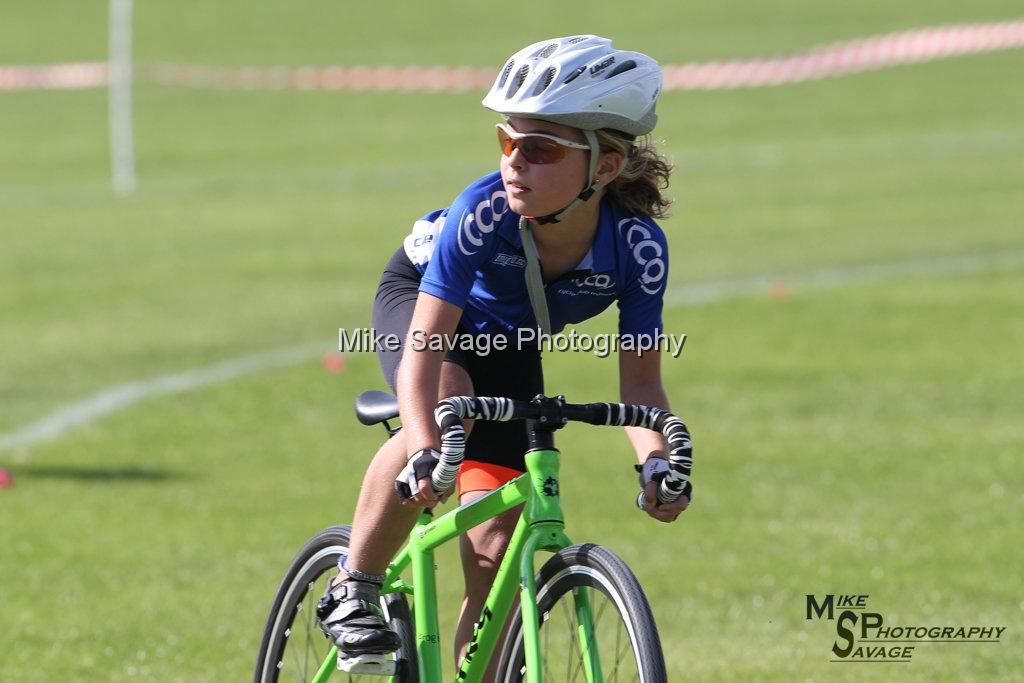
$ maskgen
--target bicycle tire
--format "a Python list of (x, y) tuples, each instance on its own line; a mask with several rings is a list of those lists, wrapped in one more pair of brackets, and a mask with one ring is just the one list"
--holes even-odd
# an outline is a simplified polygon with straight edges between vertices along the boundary
[[(637, 579), (625, 563), (608, 549), (592, 544), (581, 544), (562, 549), (546, 562), (537, 574), (537, 597), (544, 680), (561, 683), (588, 682), (577, 632), (574, 599), (577, 590), (588, 589), (604, 681), (638, 681), (642, 683), (667, 683), (667, 677), (661, 643), (650, 606)], [(517, 610), (512, 617), (501, 652), (498, 680), (504, 683), (519, 683), (525, 679), (522, 612)]]
[[(265, 625), (253, 679), (255, 683), (276, 683), (280, 675), (282, 681), (310, 681), (333, 646), (316, 623), (315, 606), (335, 572), (339, 557), (348, 551), (351, 533), (351, 526), (341, 525), (324, 529), (307, 542), (294, 558), (279, 587)], [(399, 634), (402, 644), (396, 655), (397, 662), (396, 673), (390, 680), (394, 683), (418, 683), (418, 665), (415, 647), (415, 627), (405, 595), (401, 593), (391, 593), (381, 596), (381, 604), (390, 626)], [(385, 680), (381, 676), (357, 675), (336, 671), (331, 679), (348, 682), (380, 683)], [(296, 631), (296, 620), (302, 615), (300, 628)]]

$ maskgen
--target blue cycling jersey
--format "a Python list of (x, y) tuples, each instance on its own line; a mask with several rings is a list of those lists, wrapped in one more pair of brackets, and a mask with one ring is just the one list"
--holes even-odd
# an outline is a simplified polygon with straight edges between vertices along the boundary
[[(477, 180), (459, 195), (449, 208), (432, 212), (417, 221), (404, 243), (405, 252), (423, 275), (419, 289), (464, 309), (460, 324), (468, 332), (480, 334), (509, 334), (520, 328), (537, 328), (525, 281), (526, 262), (518, 229), (519, 216), (510, 210), (499, 171)], [(615, 299), (619, 305), (619, 335), (659, 334), (662, 330), (662, 308), (668, 270), (668, 252), (664, 233), (652, 219), (633, 215), (604, 198), (600, 204), (599, 224), (590, 250), (576, 268), (545, 287), (552, 332), (560, 332), (567, 324), (580, 322), (603, 312)]]

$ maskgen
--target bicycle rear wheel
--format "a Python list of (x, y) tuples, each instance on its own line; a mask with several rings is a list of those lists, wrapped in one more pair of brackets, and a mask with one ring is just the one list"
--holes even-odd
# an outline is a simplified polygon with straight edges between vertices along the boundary
[[(348, 552), (351, 528), (346, 525), (330, 527), (318, 533), (298, 553), (286, 572), (273, 602), (264, 630), (254, 676), (254, 683), (275, 683), (279, 681), (311, 681), (330, 652), (332, 644), (324, 635), (317, 622), (315, 606), (336, 572), (339, 557)], [(414, 623), (403, 593), (391, 593), (381, 596), (381, 605), (392, 629), (399, 634), (403, 645), (396, 654), (397, 664), (396, 674), (391, 680), (395, 683), (418, 683)], [(350, 682), (377, 683), (384, 681), (380, 676), (358, 675), (336, 671), (330, 680)]]
[[(571, 546), (560, 551), (544, 564), (537, 576), (537, 596), (540, 633), (541, 659), (545, 681), (564, 683), (591, 683), (595, 680), (649, 683), (666, 683), (667, 677), (658, 631), (647, 600), (635, 576), (622, 560), (605, 548), (591, 544)], [(518, 683), (525, 680), (526, 669), (521, 611), (513, 615), (502, 650), (498, 679), (503, 683)], [(592, 622), (592, 637), (582, 637), (588, 619)], [(592, 673), (598, 661), (603, 679)]]

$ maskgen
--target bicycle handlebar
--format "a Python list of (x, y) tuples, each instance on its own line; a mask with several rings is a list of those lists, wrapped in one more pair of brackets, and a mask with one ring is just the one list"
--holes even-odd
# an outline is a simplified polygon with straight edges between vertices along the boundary
[(660, 432), (668, 442), (670, 469), (658, 487), (657, 499), (659, 503), (671, 503), (684, 494), (690, 496), (690, 476), (692, 464), (692, 446), (689, 433), (684, 423), (675, 415), (665, 410), (640, 405), (600, 403), (576, 404), (565, 403), (563, 397), (551, 398), (538, 397), (531, 402), (500, 397), (482, 397), (456, 396), (441, 400), (434, 411), (435, 419), (441, 431), (441, 460), (431, 475), (433, 487), (438, 492), (452, 489), (464, 455), (466, 439), (461, 419), (504, 421), (520, 419), (533, 419), (557, 428), (571, 421), (596, 425), (637, 426)]

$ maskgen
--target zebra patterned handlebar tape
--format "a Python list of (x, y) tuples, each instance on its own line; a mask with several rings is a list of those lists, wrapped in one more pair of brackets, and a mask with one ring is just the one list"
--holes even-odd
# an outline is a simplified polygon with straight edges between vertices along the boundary
[[(657, 497), (660, 503), (671, 503), (683, 495), (692, 496), (690, 477), (692, 465), (692, 444), (686, 425), (673, 414), (662, 409), (628, 404), (593, 403), (584, 405), (563, 404), (564, 413), (579, 415), (573, 419), (590, 423), (620, 426), (638, 426), (662, 433), (668, 442), (670, 471), (660, 484)], [(466, 438), (461, 419), (479, 419), (501, 421), (528, 416), (532, 404), (501, 397), (473, 397), (459, 396), (441, 400), (435, 410), (435, 419), (441, 430), (441, 461), (431, 476), (435, 490), (449, 490), (454, 484), (464, 455)]]
[(618, 426), (637, 426), (661, 432), (668, 442), (670, 470), (660, 485), (657, 497), (660, 503), (672, 503), (682, 495), (690, 497), (692, 489), (690, 478), (692, 466), (692, 445), (689, 433), (684, 423), (673, 414), (663, 409), (637, 405), (605, 403), (593, 405), (600, 406), (605, 411), (604, 424)]
[(432, 475), (432, 480), (435, 490), (448, 491), (454, 486), (464, 454), (466, 443), (465, 431), (462, 425), (462, 419), (479, 419), (499, 421), (508, 421), (513, 417), (514, 405), (511, 399), (496, 397), (471, 397), (459, 396), (441, 400), (434, 411), (435, 420), (441, 431), (441, 460)]

